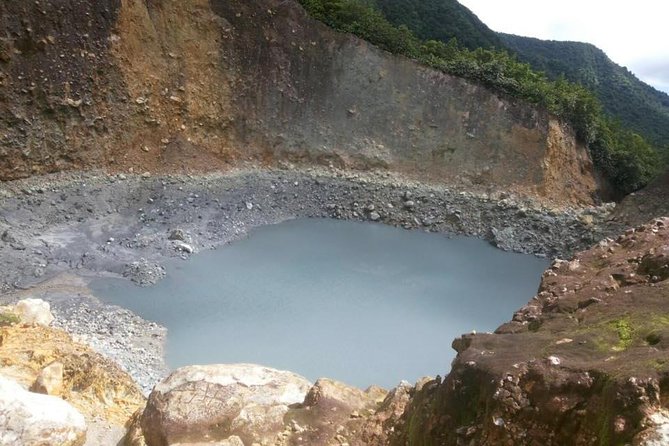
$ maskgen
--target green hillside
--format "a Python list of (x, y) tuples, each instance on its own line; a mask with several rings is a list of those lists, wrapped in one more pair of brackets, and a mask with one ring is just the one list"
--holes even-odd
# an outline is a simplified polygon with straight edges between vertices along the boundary
[(391, 23), (397, 26), (405, 25), (424, 41), (432, 39), (446, 42), (455, 37), (459, 44), (471, 50), (480, 47), (506, 49), (517, 55), (520, 61), (529, 63), (535, 70), (545, 72), (550, 79), (557, 79), (561, 76), (572, 82), (580, 83), (595, 93), (607, 114), (619, 120), (625, 126), (641, 134), (656, 145), (669, 151), (669, 95), (657, 90), (641, 81), (628, 70), (614, 63), (603, 51), (587, 43), (549, 41), (494, 32), (473, 13), (455, 0), (374, 0), (379, 9)]
[(424, 40), (438, 40), (446, 42), (455, 37), (461, 45), (469, 49), (496, 47), (500, 49), (503, 45), (501, 38), (484, 24), (471, 11), (454, 0), (374, 0), (379, 9), (390, 22), (396, 26), (405, 25), (414, 32), (416, 36)]
[(555, 79), (563, 75), (568, 80), (581, 83), (595, 93), (600, 100), (606, 112), (619, 119), (626, 126), (642, 134), (652, 141), (662, 146), (669, 147), (669, 95), (659, 91), (641, 81), (628, 70), (616, 64), (600, 49), (590, 44), (575, 42), (546, 41), (538, 39), (505, 34), (499, 34), (505, 46), (517, 54), (520, 60), (530, 63), (533, 68), (544, 72), (551, 78)]

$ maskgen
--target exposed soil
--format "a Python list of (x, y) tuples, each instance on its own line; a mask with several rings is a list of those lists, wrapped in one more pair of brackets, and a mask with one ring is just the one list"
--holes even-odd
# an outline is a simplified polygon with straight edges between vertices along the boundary
[(0, 26), (7, 31), (0, 39), (0, 179), (14, 179), (42, 173), (82, 168), (103, 168), (114, 171), (156, 174), (227, 171), (250, 160), (274, 167), (286, 160), (308, 166), (320, 165), (359, 170), (386, 169), (418, 179), (466, 187), (492, 187), (535, 196), (556, 204), (591, 204), (599, 201), (599, 187), (586, 148), (575, 140), (574, 132), (545, 111), (495, 93), (486, 88), (415, 64), (406, 58), (394, 56), (349, 35), (338, 33), (309, 18), (295, 0), (199, 0), (150, 2), (131, 0), (106, 0), (92, 3), (76, 0), (53, 3), (3, 2), (0, 6)]

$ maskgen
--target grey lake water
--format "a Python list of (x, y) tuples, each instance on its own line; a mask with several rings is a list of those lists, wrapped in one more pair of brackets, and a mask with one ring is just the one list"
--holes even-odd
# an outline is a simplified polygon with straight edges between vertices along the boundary
[(122, 279), (99, 279), (91, 287), (102, 299), (129, 309), (168, 328), (166, 361), (171, 368), (192, 364), (249, 362), (293, 371), (313, 380), (324, 375), (362, 388), (374, 384), (393, 387), (403, 379), (414, 381), (422, 376), (448, 373), (455, 352), (451, 348), (452, 339), (471, 330), (493, 331), (536, 293), (541, 274), (549, 262), (543, 258), (500, 251), (482, 240), (403, 230), (378, 224), (326, 220), (303, 219), (255, 229), (248, 238), (192, 257), (189, 261), (175, 260), (167, 265), (168, 277), (155, 286), (144, 289)]

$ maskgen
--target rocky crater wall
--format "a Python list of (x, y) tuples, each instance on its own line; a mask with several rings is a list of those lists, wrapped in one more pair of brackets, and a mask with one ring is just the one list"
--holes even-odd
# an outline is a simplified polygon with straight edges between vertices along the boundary
[(141, 172), (224, 168), (250, 160), (272, 164), (283, 161), (325, 164), (358, 169), (387, 169), (423, 179), (469, 187), (488, 186), (526, 192), (558, 202), (590, 203), (598, 188), (586, 149), (576, 142), (573, 131), (542, 111), (495, 94), (481, 86), (422, 67), (405, 58), (393, 56), (354, 37), (338, 33), (309, 18), (296, 1), (110, 0), (92, 3), (75, 0), (44, 3), (2, 2), (0, 13), (0, 89), (0, 178), (6, 179), (78, 167), (101, 167)]

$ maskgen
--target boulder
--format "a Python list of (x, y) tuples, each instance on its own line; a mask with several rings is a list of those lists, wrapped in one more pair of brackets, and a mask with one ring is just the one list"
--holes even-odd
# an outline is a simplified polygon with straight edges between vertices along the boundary
[(54, 317), (50, 310), (50, 306), (49, 303), (41, 299), (26, 298), (20, 301), (16, 304), (15, 311), (23, 323), (30, 325), (35, 325), (48, 326), (53, 322)]
[(182, 229), (178, 228), (173, 230), (172, 230), (168, 238), (168, 240), (177, 241), (186, 241), (186, 235), (185, 233)]
[(0, 376), (0, 444), (7, 445), (38, 446), (50, 445), (69, 446), (79, 446), (85, 444), (86, 434), (86, 424), (83, 415), (68, 403), (60, 398), (28, 392), (17, 383)]
[(182, 242), (179, 242), (175, 244), (175, 249), (178, 251), (184, 252), (190, 254), (194, 253), (194, 248), (190, 245), (186, 243)]
[(146, 443), (150, 446), (160, 446), (209, 442), (231, 441), (231, 436), (236, 436), (246, 444), (259, 443), (273, 444), (278, 434), (284, 430), (283, 418), (291, 405), (302, 402), (311, 385), (306, 379), (293, 373), (247, 364), (227, 365), (189, 366), (177, 370), (154, 388), (141, 419), (141, 426)]
[(325, 378), (320, 378), (309, 391), (306, 396), (304, 402), (304, 406), (311, 407), (319, 406), (330, 410), (335, 406), (339, 412), (351, 413), (369, 408), (375, 408), (375, 406), (383, 401), (388, 392), (378, 387), (370, 387), (366, 392), (359, 389), (331, 379)]
[(44, 394), (58, 396), (62, 395), (64, 386), (63, 381), (64, 366), (61, 362), (55, 361), (50, 364), (41, 370), (37, 378), (31, 387), (31, 391)]
[(286, 424), (286, 429), (284, 433), (285, 444), (306, 444), (314, 446), (324, 446), (345, 444), (356, 445), (366, 444), (360, 442), (360, 432), (366, 421), (376, 410), (383, 401), (388, 392), (379, 387), (373, 386), (365, 391), (331, 379), (321, 377), (309, 391), (302, 405), (291, 408), (285, 418)]

